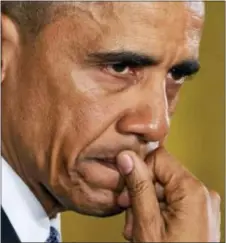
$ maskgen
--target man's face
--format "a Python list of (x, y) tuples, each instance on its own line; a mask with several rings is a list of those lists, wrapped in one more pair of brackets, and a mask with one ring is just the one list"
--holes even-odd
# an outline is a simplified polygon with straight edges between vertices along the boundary
[(135, 151), (143, 158), (158, 141), (161, 145), (168, 132), (170, 118), (174, 111), (179, 91), (184, 81), (184, 76), (188, 76), (198, 69), (197, 59), (202, 23), (202, 12), (199, 16), (199, 7), (193, 9), (184, 3), (173, 2), (125, 3), (111, 2), (107, 3), (80, 3), (71, 7), (44, 28), (35, 40), (21, 47), (17, 65), (8, 81), (3, 83), (3, 104), (5, 116), (3, 120), (3, 135), (11, 137), (10, 146), (15, 149), (25, 175), (43, 186), (66, 208), (87, 214), (103, 216), (118, 213), (122, 210), (116, 205), (116, 198), (125, 186), (115, 165), (115, 157), (121, 151), (127, 149)]

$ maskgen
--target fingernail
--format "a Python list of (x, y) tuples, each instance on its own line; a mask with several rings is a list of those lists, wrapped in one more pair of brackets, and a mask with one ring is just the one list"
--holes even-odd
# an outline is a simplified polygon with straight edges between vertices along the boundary
[(133, 161), (131, 157), (127, 154), (123, 154), (119, 155), (117, 163), (118, 165), (119, 170), (123, 175), (127, 175), (132, 172), (133, 166)]

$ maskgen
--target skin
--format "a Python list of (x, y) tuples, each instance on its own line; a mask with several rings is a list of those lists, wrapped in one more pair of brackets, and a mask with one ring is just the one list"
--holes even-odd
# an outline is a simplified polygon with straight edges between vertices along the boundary
[(126, 221), (124, 229), (124, 237), (131, 242), (220, 242), (220, 199), (217, 193), (213, 191), (208, 191), (204, 185), (188, 171), (171, 155), (163, 148), (159, 148), (146, 158), (145, 162), (140, 159), (133, 151), (125, 151), (119, 154), (117, 164), (121, 172), (125, 179), (128, 190), (128, 194), (131, 202), (131, 206), (126, 213)]
[[(174, 112), (178, 98), (179, 91), (183, 83), (183, 78), (175, 81), (170, 70), (177, 64), (185, 60), (197, 60), (203, 19), (202, 5), (193, 7), (188, 4), (176, 2), (126, 3), (110, 2), (112, 3), (85, 3), (73, 5), (73, 9), (55, 17), (39, 34), (35, 39), (26, 41), (26, 46), (20, 40), (21, 33), (7, 16), (2, 16), (2, 113), (2, 155), (32, 190), (45, 209), (49, 217), (53, 217), (59, 212), (71, 210), (90, 215), (102, 217), (117, 214), (127, 209), (127, 216), (124, 235), (128, 239), (138, 241), (163, 241), (163, 235), (159, 233), (162, 226), (162, 216), (156, 209), (165, 185), (164, 181), (167, 173), (181, 175), (184, 170), (180, 165), (175, 169), (172, 157), (164, 159), (168, 166), (161, 162), (164, 155), (164, 142), (169, 130), (170, 119)], [(90, 57), (92, 53), (112, 52), (129, 51), (149, 55), (158, 60), (157, 64), (136, 68), (126, 67), (121, 73), (114, 70), (113, 66)], [(194, 234), (194, 240), (209, 240), (209, 228), (200, 222), (201, 233)], [(178, 235), (172, 226), (173, 237), (164, 235), (164, 240), (190, 240), (188, 232)], [(182, 222), (194, 221), (201, 216), (208, 218), (206, 210), (199, 214), (193, 214), (191, 218), (183, 217)], [(193, 176), (188, 173), (190, 179), (186, 191), (187, 193), (198, 188), (200, 184), (193, 186)], [(198, 200), (187, 202), (193, 209), (194, 201), (199, 205), (208, 204), (199, 193)], [(130, 167), (127, 160), (122, 158), (124, 153), (131, 154), (136, 162)], [(163, 149), (153, 153), (152, 148), (157, 144)], [(158, 164), (161, 177), (153, 168), (153, 164)], [(156, 231), (151, 230), (152, 222), (156, 218)], [(153, 182), (160, 185), (158, 189), (154, 189)], [(154, 182), (157, 173), (159, 183)], [(169, 194), (174, 192), (174, 183)], [(147, 211), (151, 217), (146, 220)], [(105, 158), (101, 163), (97, 159)], [(138, 207), (140, 202), (145, 207)], [(153, 158), (155, 162), (147, 162)]]

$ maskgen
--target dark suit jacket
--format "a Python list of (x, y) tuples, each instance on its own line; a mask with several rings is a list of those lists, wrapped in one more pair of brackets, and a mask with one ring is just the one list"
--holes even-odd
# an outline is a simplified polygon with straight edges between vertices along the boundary
[(2, 207), (1, 208), (1, 242), (4, 243), (20, 243), (19, 237), (17, 235), (12, 225), (7, 216)]

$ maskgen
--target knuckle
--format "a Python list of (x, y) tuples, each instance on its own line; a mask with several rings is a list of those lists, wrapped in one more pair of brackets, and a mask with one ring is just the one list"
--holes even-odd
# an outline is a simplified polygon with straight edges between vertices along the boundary
[(210, 190), (200, 181), (194, 177), (190, 176), (185, 178), (182, 184), (183, 184), (183, 186), (187, 189), (185, 189), (191, 201), (199, 202), (201, 206), (202, 205), (208, 205), (208, 201), (210, 201), (210, 199), (215, 206), (215, 207), (219, 207), (221, 200), (220, 196), (216, 191)]
[(221, 203), (221, 198), (219, 193), (215, 191), (211, 190), (209, 190), (209, 194), (212, 200), (213, 200), (219, 204)]
[(197, 183), (195, 188), (193, 192), (193, 194), (195, 194), (197, 199), (198, 198), (200, 199), (198, 200), (204, 204), (206, 204), (209, 199), (209, 194), (207, 189), (204, 184), (203, 185), (200, 181), (199, 183)]
[(126, 229), (123, 233), (123, 237), (128, 241), (131, 241), (132, 240), (132, 236), (130, 232), (127, 230)]
[(208, 193), (208, 191), (204, 184), (200, 181), (192, 176), (186, 176), (182, 183), (182, 185), (186, 190), (188, 193), (194, 196), (195, 194), (198, 197), (206, 197)]
[(131, 196), (131, 197), (135, 197), (136, 195), (136, 197), (142, 194), (147, 190), (148, 190), (148, 181), (144, 180), (139, 180), (141, 181), (137, 181), (133, 187), (129, 188), (129, 189)]
[(201, 196), (206, 197), (208, 195), (208, 191), (204, 184), (200, 183), (202, 182), (199, 182), (195, 183), (196, 188), (195, 186), (195, 193), (198, 195), (196, 196)]

